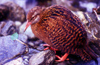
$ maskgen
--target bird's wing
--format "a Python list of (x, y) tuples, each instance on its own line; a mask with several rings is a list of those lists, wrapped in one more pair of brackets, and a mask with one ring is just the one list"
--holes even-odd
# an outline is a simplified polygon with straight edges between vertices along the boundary
[[(61, 50), (66, 48), (66, 46), (69, 50), (70, 46), (72, 46), (72, 44), (69, 44), (75, 40), (74, 36), (75, 38), (75, 36), (72, 35), (76, 33), (74, 32), (73, 32), (75, 28), (72, 24), (70, 24), (70, 21), (64, 19), (58, 16), (52, 16), (47, 18), (42, 22), (46, 22), (43, 24), (45, 33), (47, 35), (51, 42), (53, 47)], [(74, 28), (72, 28), (73, 26)]]

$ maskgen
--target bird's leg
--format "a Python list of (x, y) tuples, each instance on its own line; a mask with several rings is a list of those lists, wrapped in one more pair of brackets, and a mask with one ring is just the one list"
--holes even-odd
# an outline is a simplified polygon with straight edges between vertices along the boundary
[(50, 49), (50, 45), (48, 44), (43, 44), (43, 46), (48, 46), (43, 50), (47, 50)]
[[(59, 60), (55, 60), (56, 62), (62, 62), (62, 61), (69, 60), (69, 58), (67, 58), (69, 54), (68, 53), (65, 53), (61, 58), (60, 56), (56, 55), (57, 58), (58, 58)], [(60, 51), (58, 49), (56, 49), (47, 44), (43, 44), (43, 46), (48, 46), (44, 50), (47, 50), (50, 49), (53, 50), (56, 53), (56, 51)], [(67, 59), (66, 58), (67, 58)]]
[(56, 51), (60, 51), (59, 50), (54, 48), (47, 44), (43, 44), (43, 46), (48, 46), (43, 50), (49, 50), (47, 49), (53, 50), (56, 54)]
[(47, 46), (50, 47), (50, 45), (48, 44), (43, 44), (43, 46)]
[[(61, 57), (57, 55), (56, 56), (59, 60), (55, 60), (56, 62), (62, 62), (62, 61), (69, 60), (69, 58), (67, 58), (69, 54), (68, 53), (66, 53)], [(66, 58), (67, 58), (67, 59)]]

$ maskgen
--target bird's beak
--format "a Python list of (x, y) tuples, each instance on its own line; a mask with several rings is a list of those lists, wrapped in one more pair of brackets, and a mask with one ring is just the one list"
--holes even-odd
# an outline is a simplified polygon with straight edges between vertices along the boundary
[(27, 21), (27, 23), (25, 27), (24, 32), (26, 31), (26, 30), (32, 23)]

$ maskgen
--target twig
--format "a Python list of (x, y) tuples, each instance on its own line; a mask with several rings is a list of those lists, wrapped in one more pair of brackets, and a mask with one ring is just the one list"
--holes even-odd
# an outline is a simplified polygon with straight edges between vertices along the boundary
[(27, 44), (23, 42), (18, 39), (15, 40), (26, 46), (26, 52), (25, 52), (26, 54), (29, 50), (29, 48)]
[(98, 21), (100, 22), (100, 19), (96, 11), (97, 10), (93, 10), (93, 12), (94, 12), (96, 16)]

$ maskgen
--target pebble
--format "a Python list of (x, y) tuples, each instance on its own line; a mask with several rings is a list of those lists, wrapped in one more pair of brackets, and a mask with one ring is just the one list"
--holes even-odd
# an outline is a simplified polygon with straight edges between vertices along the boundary
[(19, 33), (22, 33), (26, 35), (30, 38), (33, 39), (31, 38), (35, 38), (35, 36), (32, 31), (30, 26), (27, 28), (25, 32), (24, 31), (25, 27), (27, 22), (23, 23), (19, 28)]

